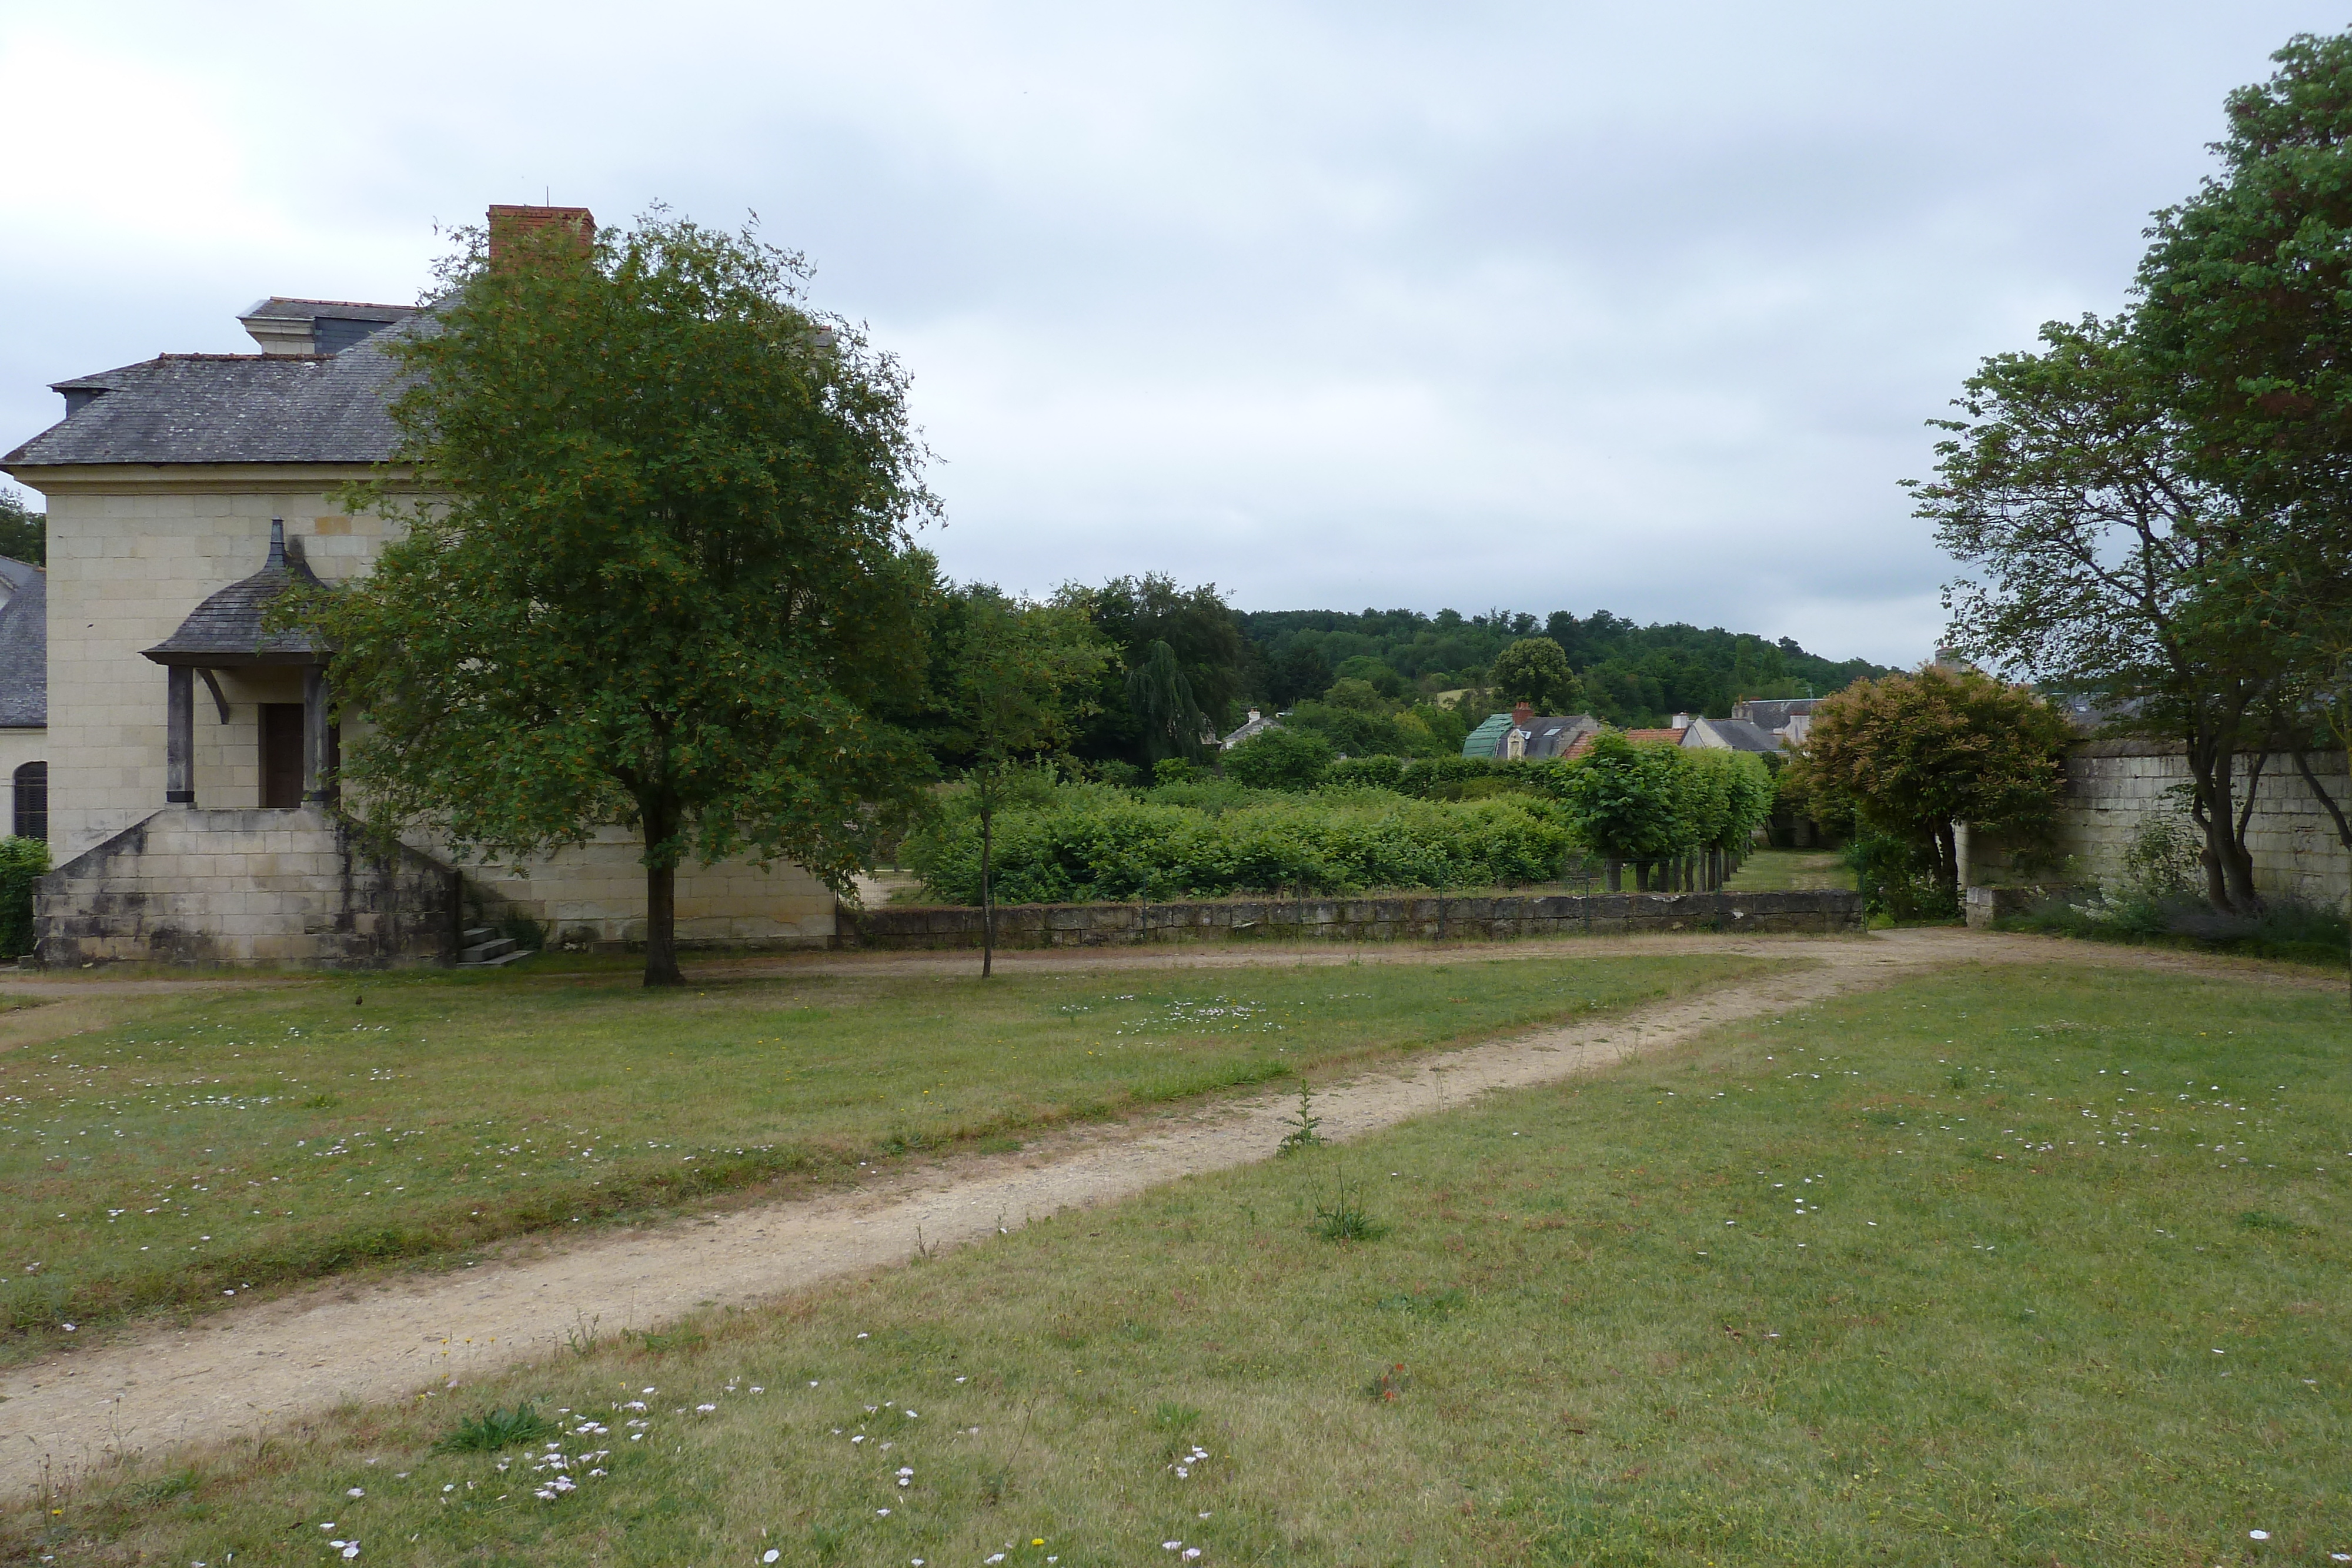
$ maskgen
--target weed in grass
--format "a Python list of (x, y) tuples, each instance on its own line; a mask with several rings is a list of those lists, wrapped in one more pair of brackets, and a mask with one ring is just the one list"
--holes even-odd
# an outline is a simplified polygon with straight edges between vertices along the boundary
[(1316, 1231), (1324, 1240), (1337, 1242), (1370, 1242), (1386, 1235), (1388, 1227), (1368, 1217), (1360, 1190), (1351, 1197), (1347, 1185), (1344, 1166), (1339, 1174), (1334, 1199), (1327, 1206), (1318, 1201), (1316, 1206)]
[(636, 1331), (635, 1336), (646, 1353), (656, 1355), (680, 1352), (696, 1352), (703, 1349), (707, 1336), (692, 1327), (684, 1327), (667, 1332)]
[(1320, 1119), (1312, 1113), (1310, 1085), (1302, 1078), (1299, 1089), (1299, 1103), (1297, 1116), (1282, 1118), (1282, 1124), (1293, 1129), (1282, 1137), (1276, 1147), (1276, 1155), (1286, 1155), (1308, 1148), (1323, 1145), (1327, 1141), (1318, 1133)]
[(1381, 1371), (1364, 1388), (1363, 1392), (1369, 1397), (1380, 1403), (1393, 1403), (1399, 1398), (1404, 1388), (1406, 1369), (1404, 1364), (1395, 1364)]
[(525, 1446), (554, 1437), (560, 1429), (555, 1422), (541, 1415), (535, 1406), (525, 1402), (507, 1410), (494, 1407), (479, 1415), (462, 1418), (450, 1431), (433, 1445), (433, 1451), (439, 1454), (499, 1452)]

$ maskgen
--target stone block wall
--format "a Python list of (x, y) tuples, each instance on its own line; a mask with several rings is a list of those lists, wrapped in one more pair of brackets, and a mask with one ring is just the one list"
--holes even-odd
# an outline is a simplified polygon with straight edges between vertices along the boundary
[[(630, 831), (612, 827), (587, 842), (519, 867), (469, 861), (465, 865), (467, 878), (500, 904), (540, 921), (554, 941), (604, 950), (629, 948), (644, 941), (646, 900), (641, 839)], [(692, 948), (788, 948), (832, 946), (835, 935), (838, 901), (831, 890), (800, 866), (778, 861), (765, 869), (736, 858), (708, 866), (690, 862), (678, 869), (676, 888), (677, 936), (681, 946)]]
[(38, 962), (61, 967), (108, 962), (373, 967), (450, 962), (455, 956), (458, 893), (455, 871), (409, 849), (381, 859), (361, 842), (343, 820), (324, 809), (228, 810), (167, 806), (58, 866), (37, 883), (35, 915)]
[[(2068, 790), (2056, 846), (2084, 879), (2113, 883), (2122, 877), (2125, 855), (2141, 821), (2155, 814), (2187, 814), (2173, 789), (2189, 781), (2185, 758), (2176, 749), (2146, 741), (2091, 741), (2074, 747), (2067, 758)], [(2313, 904), (2341, 908), (2352, 893), (2352, 855), (2344, 849), (2325, 810), (2296, 771), (2291, 756), (2263, 758), (2246, 836), (2255, 862), (2255, 883), (2266, 894), (2294, 896)], [(2352, 814), (2352, 784), (2344, 753), (2312, 757), (2315, 771), (2340, 806)], [(2241, 789), (2256, 759), (2248, 755), (2237, 760)]]
[[(1176, 904), (1027, 904), (1001, 906), (996, 913), (997, 942), (1003, 947), (1089, 946), (1157, 942), (1444, 939), (1475, 940), (1688, 930), (1828, 934), (1862, 928), (1861, 896), (1844, 890), (1759, 894), (1707, 893), (1454, 897), (1429, 895), (1295, 900), (1236, 900)], [(887, 907), (873, 911), (842, 911), (842, 945), (885, 948), (961, 948), (982, 945), (982, 911), (966, 907)]]
[[(206, 596), (262, 569), (271, 518), (279, 516), (320, 577), (336, 582), (365, 571), (397, 525), (343, 513), (332, 492), (361, 471), (348, 466), (220, 465), (195, 470), (94, 467), (47, 480), (50, 842), (62, 862), (154, 812), (164, 798), (165, 673), (139, 651), (163, 641)], [(258, 740), (254, 703), (299, 699), (299, 677), (267, 670), (221, 678), (233, 715), (223, 726), (205, 692), (199, 690), (195, 788), (198, 804), (220, 809), (258, 806)]]

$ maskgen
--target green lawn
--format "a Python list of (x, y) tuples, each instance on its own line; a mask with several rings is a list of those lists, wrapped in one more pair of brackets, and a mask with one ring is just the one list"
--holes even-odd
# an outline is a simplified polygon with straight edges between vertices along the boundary
[(631, 975), (376, 977), (173, 998), (82, 1001), (10, 1018), (0, 1075), (0, 1354), (30, 1354), (66, 1332), (162, 1304), (218, 1304), (234, 1293), (388, 1259), (451, 1255), (520, 1231), (559, 1229), (726, 1190), (837, 1180), (910, 1153), (1011, 1138), (1059, 1122), (1104, 1116), (1365, 1057), (1526, 1028), (1563, 1016), (1641, 1002), (1758, 971), (1750, 960), (1692, 956), (1604, 960), (1524, 957), (1427, 966), (1360, 966), (957, 977), (894, 974), (709, 983), (678, 994), (646, 993)]
[(1763, 850), (1750, 853), (1726, 884), (1727, 890), (1744, 892), (1772, 892), (1828, 889), (1852, 891), (1854, 887), (1853, 873), (1837, 851)]
[[(13, 1519), (0, 1551), (74, 1562), (328, 1562), (338, 1540), (402, 1563), (914, 1564), (1750, 1563), (2098, 1564), (2319, 1563), (2352, 1548), (2352, 1251), (2343, 1222), (2352, 1157), (2352, 1074), (2342, 998), (2223, 980), (2056, 968), (1955, 973), (1854, 998), (1559, 1089), (1515, 1093), (1379, 1135), (1054, 1220), (943, 1259), (660, 1340), (615, 1343), (403, 1406), (346, 1411), (290, 1440), (240, 1444), (125, 1473)], [(461, 1418), (526, 1401), (560, 1425), (545, 1437), (483, 1453), (433, 1453)], [(1327, 1241), (1329, 1215), (1360, 1207), (1371, 1239)]]

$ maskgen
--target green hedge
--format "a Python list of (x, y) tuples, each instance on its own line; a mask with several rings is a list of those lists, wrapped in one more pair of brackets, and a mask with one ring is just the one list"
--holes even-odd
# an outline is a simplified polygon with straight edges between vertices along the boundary
[(42, 840), (16, 837), (0, 838), (0, 959), (13, 959), (32, 950), (34, 944), (34, 896), (36, 881), (49, 869), (48, 845)]
[[(1003, 903), (1171, 900), (1305, 889), (1315, 893), (1522, 884), (1555, 880), (1572, 848), (1567, 834), (1538, 801), (1504, 799), (1461, 802), (1422, 801), (1376, 791), (1327, 792), (1307, 799), (1264, 799), (1216, 811), (1138, 800), (1100, 789), (1066, 790), (1054, 802), (1000, 813), (993, 857), (996, 898)], [(908, 862), (934, 897), (967, 905), (980, 902), (980, 826), (966, 811), (952, 809), (908, 841)]]

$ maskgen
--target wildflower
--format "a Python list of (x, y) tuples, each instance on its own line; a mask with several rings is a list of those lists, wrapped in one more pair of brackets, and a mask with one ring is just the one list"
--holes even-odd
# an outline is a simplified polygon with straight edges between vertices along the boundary
[(882, 1508), (876, 1511), (878, 1517), (888, 1517), (891, 1511), (888, 1508)]
[(772, 1563), (777, 1562), (781, 1556), (780, 1550), (772, 1548), (762, 1554), (761, 1562)]
[(709, 1413), (714, 1411), (717, 1407), (716, 1404), (707, 1403), (697, 1406), (696, 1409), (700, 1413)]
[(2265, 1541), (2269, 1539), (2269, 1532), (2262, 1530), (2251, 1530), (2249, 1533), (2249, 1539), (2256, 1541)]

